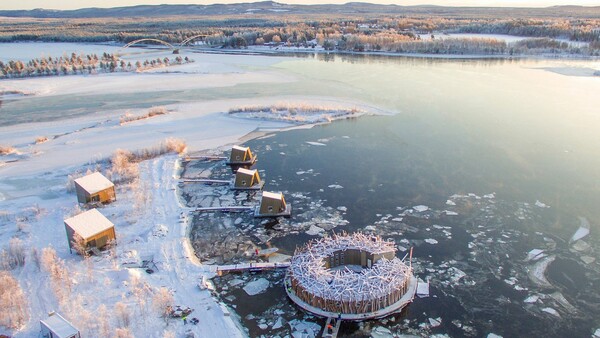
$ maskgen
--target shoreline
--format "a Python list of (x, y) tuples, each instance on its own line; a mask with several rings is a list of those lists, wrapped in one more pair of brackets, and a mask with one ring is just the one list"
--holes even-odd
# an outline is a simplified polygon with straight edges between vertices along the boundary
[[(344, 50), (326, 50), (319, 46), (314, 48), (307, 47), (269, 46), (252, 45), (245, 48), (198, 47), (190, 47), (182, 49), (193, 54), (197, 53), (227, 55), (251, 55), (272, 56), (309, 55), (313, 54), (318, 55), (343, 55), (366, 56), (378, 56), (435, 59), (464, 60), (482, 60), (499, 59), (503, 60), (520, 59), (565, 60), (580, 60), (585, 61), (596, 60), (600, 60), (600, 55), (583, 55), (566, 53), (552, 54), (543, 53), (541, 54), (473, 54), (416, 53), (408, 52), (378, 51), (362, 51), (364, 52)], [(123, 46), (114, 42), (92, 42), (88, 41), (74, 42), (30, 41), (14, 41), (10, 42), (0, 42), (0, 44), (9, 44), (32, 43), (40, 44), (44, 43), (53, 44), (78, 44), (96, 46), (104, 46), (121, 49)], [(169, 49), (161, 48), (156, 48), (146, 45), (141, 45), (134, 47), (140, 50), (144, 50), (156, 52), (170, 51)], [(24, 78), (36, 78), (36, 76)], [(25, 62), (30, 60), (20, 60)]]
[(350, 51), (333, 51), (305, 49), (293, 49), (297, 47), (284, 47), (289, 49), (266, 50), (259, 48), (234, 49), (206, 48), (189, 49), (190, 52), (195, 53), (234, 55), (251, 55), (272, 56), (309, 55), (313, 54), (318, 55), (330, 55), (373, 56), (400, 57), (408, 58), (431, 59), (466, 60), (508, 60), (517, 59), (564, 60), (576, 60), (587, 61), (600, 60), (600, 56), (594, 56), (590, 55), (586, 56), (574, 54), (517, 54), (513, 55), (505, 54), (441, 54), (419, 53), (393, 52), (388, 52), (368, 51), (364, 52)]

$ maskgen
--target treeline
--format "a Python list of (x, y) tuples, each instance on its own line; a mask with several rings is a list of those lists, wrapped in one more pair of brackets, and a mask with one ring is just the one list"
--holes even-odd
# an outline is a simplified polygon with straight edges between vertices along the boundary
[(226, 47), (237, 47), (264, 43), (279, 42), (295, 44), (303, 44), (321, 36), (324, 41), (331, 36), (348, 35), (370, 36), (379, 34), (412, 36), (434, 32), (465, 33), (506, 34), (528, 37), (541, 37), (562, 38), (570, 40), (591, 42), (600, 40), (600, 18), (572, 18), (567, 19), (553, 18), (516, 18), (512, 19), (484, 17), (480, 18), (462, 17), (422, 16), (417, 15), (410, 17), (395, 15), (363, 16), (357, 14), (353, 16), (346, 15), (266, 16), (226, 16), (209, 18), (176, 16), (172, 17), (124, 19), (107, 18), (103, 19), (31, 19), (23, 18), (0, 21), (0, 42), (28, 41), (69, 42), (99, 42), (114, 41), (124, 44), (142, 38), (156, 38), (171, 43), (179, 43), (187, 38), (198, 35), (205, 35), (210, 45), (220, 45)]
[(134, 64), (119, 58), (113, 54), (103, 53), (99, 58), (97, 54), (77, 55), (73, 53), (69, 56), (38, 58), (25, 62), (12, 60), (5, 62), (0, 61), (0, 78), (15, 78), (41, 76), (49, 76), (102, 73), (115, 72), (140, 71), (153, 68), (185, 63), (194, 62), (187, 57), (183, 58), (178, 56), (172, 60), (167, 57), (135, 62)]
[(459, 27), (454, 31), (466, 33), (502, 34), (531, 37), (539, 37), (562, 38), (574, 41), (582, 41), (591, 42), (599, 40), (600, 28), (600, 20), (557, 20), (513, 19), (511, 20), (500, 20), (489, 22), (474, 22), (464, 26)]

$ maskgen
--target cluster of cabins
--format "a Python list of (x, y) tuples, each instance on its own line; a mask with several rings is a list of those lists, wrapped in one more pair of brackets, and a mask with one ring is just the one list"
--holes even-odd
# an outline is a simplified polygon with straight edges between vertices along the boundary
[[(260, 177), (257, 169), (249, 169), (257, 162), (257, 156), (253, 154), (249, 147), (233, 146), (229, 160), (226, 164), (230, 165), (235, 173), (235, 177), (233, 181), (232, 189), (237, 190), (262, 190), (264, 183)], [(291, 214), (291, 206), (285, 202), (285, 198), (281, 192), (276, 193), (264, 191), (262, 194), (260, 205), (255, 208), (255, 217), (276, 217), (280, 216), (289, 217)]]
[[(115, 225), (96, 208), (92, 208), (77, 215), (64, 220), (65, 228), (70, 251), (83, 249), (93, 252), (103, 248), (108, 244), (116, 242)], [(257, 158), (248, 147), (233, 146), (228, 163), (236, 173), (231, 189), (238, 190), (262, 190), (264, 183), (256, 169), (250, 169), (256, 162)], [(74, 183), (78, 202), (90, 206), (112, 202), (116, 200), (115, 185), (98, 171), (75, 180)], [(255, 217), (267, 217), (290, 216), (292, 207), (286, 203), (283, 194), (264, 191), (262, 196), (260, 205), (255, 208)], [(42, 337), (59, 338), (81, 337), (79, 331), (70, 323), (59, 314), (51, 313), (48, 318), (40, 321), (42, 329)]]

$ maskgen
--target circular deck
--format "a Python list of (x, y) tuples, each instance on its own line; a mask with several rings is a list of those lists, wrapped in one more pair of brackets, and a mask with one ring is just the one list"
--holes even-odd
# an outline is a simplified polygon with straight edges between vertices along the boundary
[(295, 253), (286, 274), (285, 283), (286, 292), (292, 301), (305, 310), (321, 317), (340, 317), (344, 320), (358, 321), (383, 317), (399, 311), (413, 300), (417, 285), (416, 279), (412, 274), (412, 269), (395, 256), (396, 248), (393, 242), (385, 241), (378, 237), (358, 233), (351, 235), (339, 235), (310, 242)]

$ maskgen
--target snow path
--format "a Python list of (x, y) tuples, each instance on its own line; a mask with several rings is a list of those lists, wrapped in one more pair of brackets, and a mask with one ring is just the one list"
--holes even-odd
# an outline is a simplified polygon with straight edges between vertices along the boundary
[(245, 337), (229, 316), (225, 316), (220, 306), (211, 296), (208, 290), (200, 290), (197, 285), (203, 269), (189, 250), (189, 240), (187, 236), (189, 224), (185, 221), (181, 222), (181, 210), (177, 188), (177, 172), (176, 157), (168, 156), (141, 163), (141, 179), (152, 183), (152, 192), (148, 206), (145, 210), (147, 214), (141, 218), (148, 221), (147, 228), (153, 228), (161, 224), (167, 225), (169, 230), (165, 237), (150, 236), (146, 248), (155, 248), (155, 262), (160, 262), (159, 271), (148, 277), (158, 284), (153, 286), (167, 286), (175, 291), (174, 296), (176, 303), (194, 308), (190, 318), (195, 317), (200, 320), (198, 325), (178, 325), (177, 336), (183, 336), (190, 331), (198, 337)]

